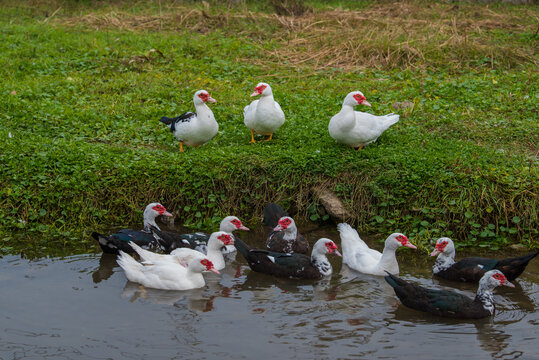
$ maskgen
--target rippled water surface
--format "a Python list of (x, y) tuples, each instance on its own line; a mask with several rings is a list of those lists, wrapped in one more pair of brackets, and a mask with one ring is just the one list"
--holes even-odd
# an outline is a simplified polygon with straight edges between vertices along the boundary
[[(496, 314), (493, 319), (471, 320), (455, 320), (439, 318), (400, 306), (393, 291), (382, 278), (362, 275), (341, 269), (341, 258), (331, 258), (335, 273), (331, 279), (317, 282), (275, 278), (252, 272), (240, 254), (222, 271), (222, 275), (208, 274), (206, 288), (189, 291), (165, 291), (145, 289), (127, 281), (123, 272), (116, 264), (114, 256), (97, 254), (28, 261), (11, 255), (0, 259), (0, 359), (218, 359), (366, 359), (423, 359), (467, 357), (471, 359), (539, 359), (539, 318), (538, 309), (539, 259), (534, 259), (525, 272), (515, 283), (516, 289), (503, 288), (495, 290)], [(460, 292), (473, 296), (476, 286), (443, 282), (431, 279), (432, 258), (410, 249), (399, 249), (398, 254), (402, 278), (432, 287), (457, 288)], [(262, 246), (264, 233), (260, 231), (239, 234), (248, 244)], [(312, 244), (319, 237), (326, 236), (341, 244), (335, 230), (316, 230), (308, 234)], [(373, 243), (373, 247), (381, 249), (382, 243)]]

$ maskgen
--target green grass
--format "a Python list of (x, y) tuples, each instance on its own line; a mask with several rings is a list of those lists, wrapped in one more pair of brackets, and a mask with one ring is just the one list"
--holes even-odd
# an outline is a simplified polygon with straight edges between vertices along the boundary
[[(462, 245), (498, 248), (516, 241), (537, 248), (537, 145), (539, 130), (537, 119), (538, 87), (535, 23), (537, 7), (497, 5), (485, 10), (485, 5), (462, 4), (454, 16), (456, 25), (476, 13), (477, 28), (471, 27), (466, 43), (462, 31), (450, 32), (452, 4), (432, 2), (422, 14), (423, 1), (399, 2), (406, 13), (393, 28), (382, 20), (384, 31), (354, 47), (365, 65), (352, 60), (354, 52), (323, 53), (333, 45), (349, 46), (354, 42), (332, 38), (339, 30), (335, 17), (347, 18), (363, 10), (383, 14), (394, 4), (359, 2), (349, 10), (332, 10), (318, 2), (308, 2), (313, 12), (301, 18), (276, 17), (268, 4), (243, 3), (230, 9), (211, 3), (209, 8), (199, 3), (137, 2), (136, 8), (124, 3), (52, 2), (33, 3), (1, 2), (0, 85), (0, 163), (0, 254), (24, 251), (41, 256), (59, 250), (70, 252), (93, 251), (96, 247), (88, 235), (92, 230), (139, 223), (144, 205), (157, 200), (178, 214), (180, 221), (194, 228), (212, 229), (223, 215), (235, 214), (250, 224), (259, 223), (263, 206), (271, 200), (297, 210), (297, 219), (323, 221), (327, 218), (309, 190), (320, 183), (336, 192), (347, 204), (360, 231), (383, 235), (399, 230), (424, 247), (439, 236), (449, 236)], [(361, 153), (335, 143), (326, 132), (330, 117), (339, 111), (344, 96), (352, 90), (362, 90), (373, 107), (359, 110), (382, 114), (393, 112), (392, 103), (408, 100), (416, 103), (413, 112), (400, 110), (401, 120)], [(211, 106), (220, 126), (218, 135), (208, 144), (179, 154), (177, 141), (157, 119), (193, 109), (192, 96), (197, 89), (206, 89), (218, 102)], [(249, 95), (258, 81), (269, 82), (288, 119), (270, 143), (248, 144), (250, 133), (243, 124), (242, 108), (252, 100)], [(387, 50), (387, 46), (405, 29), (417, 48)], [(433, 13), (438, 14), (432, 26), (440, 30), (429, 38), (418, 24)], [(139, 62), (153, 47), (165, 55)], [(451, 52), (438, 50), (447, 40), (456, 46)], [(367, 33), (370, 25), (358, 21), (357, 33)], [(519, 26), (501, 26), (507, 20), (518, 21)], [(316, 24), (319, 18), (331, 18), (330, 24)], [(377, 62), (383, 52), (394, 57)], [(328, 41), (318, 35), (328, 30)], [(307, 44), (300, 39), (320, 39)]]

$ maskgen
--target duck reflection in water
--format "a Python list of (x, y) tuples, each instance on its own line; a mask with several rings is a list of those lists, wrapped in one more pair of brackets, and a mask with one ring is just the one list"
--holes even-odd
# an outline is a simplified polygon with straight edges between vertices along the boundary
[(114, 254), (102, 253), (102, 254), (99, 260), (99, 265), (97, 269), (93, 272), (92, 277), (94, 283), (96, 284), (104, 280), (109, 279), (114, 272), (114, 268), (119, 266), (116, 261), (116, 255)]
[(219, 297), (229, 297), (231, 293), (231, 289), (227, 287), (221, 287), (218, 292), (213, 289), (202, 288), (180, 291), (163, 290), (146, 288), (139, 284), (133, 282), (127, 281), (121, 295), (124, 298), (128, 298), (130, 302), (134, 302), (139, 299), (156, 304), (172, 305), (176, 307), (184, 308), (186, 307), (190, 310), (198, 312), (206, 312), (214, 310), (214, 300)]

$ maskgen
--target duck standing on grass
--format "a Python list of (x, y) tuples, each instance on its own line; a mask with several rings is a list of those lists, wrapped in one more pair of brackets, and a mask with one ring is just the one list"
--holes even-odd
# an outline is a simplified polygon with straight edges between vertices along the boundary
[(203, 90), (198, 90), (193, 97), (193, 102), (195, 106), (196, 113), (186, 112), (179, 116), (174, 118), (162, 117), (159, 121), (167, 125), (176, 138), (179, 140), (180, 144), (179, 146), (180, 152), (184, 152), (183, 145), (193, 146), (196, 148), (212, 139), (218, 132), (219, 126), (215, 119), (214, 115), (210, 108), (205, 103), (217, 101), (211, 97), (207, 91)]
[(251, 139), (250, 143), (256, 143), (254, 136), (254, 132), (261, 135), (270, 135), (265, 141), (270, 141), (274, 132), (278, 130), (285, 122), (285, 116), (279, 104), (274, 99), (271, 87), (266, 83), (260, 83), (255, 87), (255, 91), (251, 95), (251, 97), (259, 95), (261, 96), (260, 100), (255, 100), (250, 104), (244, 108), (244, 124), (251, 130)]
[(359, 105), (372, 106), (366, 101), (366, 97), (359, 91), (355, 91), (348, 94), (344, 99), (341, 111), (331, 118), (328, 128), (330, 136), (338, 142), (352, 147), (360, 151), (364, 146), (376, 141), (379, 136), (392, 125), (399, 121), (399, 115), (394, 114), (390, 114), (382, 116), (377, 116), (367, 113), (354, 111), (354, 106)]

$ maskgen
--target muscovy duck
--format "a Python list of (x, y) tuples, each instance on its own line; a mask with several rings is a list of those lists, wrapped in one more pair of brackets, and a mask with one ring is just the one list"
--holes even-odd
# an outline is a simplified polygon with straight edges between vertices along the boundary
[(410, 283), (391, 274), (385, 277), (385, 280), (393, 287), (396, 294), (404, 305), (417, 310), (431, 313), (439, 316), (455, 318), (464, 318), (475, 319), (487, 317), (493, 315), (495, 309), (492, 292), (494, 288), (501, 285), (511, 287), (515, 287), (507, 279), (503, 273), (498, 270), (490, 270), (483, 275), (479, 282), (477, 293), (474, 299), (452, 291), (430, 289), (414, 284)]
[(194, 94), (193, 101), (197, 113), (186, 112), (179, 116), (174, 118), (162, 117), (159, 121), (167, 125), (176, 138), (179, 140), (180, 144), (179, 146), (180, 152), (184, 152), (183, 145), (190, 145), (196, 148), (212, 139), (217, 134), (219, 127), (212, 111), (206, 104), (206, 102), (217, 102), (211, 97), (207, 91), (203, 90), (199, 90)]
[(271, 87), (266, 83), (258, 83), (255, 88), (255, 90), (251, 95), (251, 97), (261, 95), (260, 100), (255, 100), (250, 104), (244, 108), (244, 124), (251, 130), (251, 139), (250, 143), (256, 143), (254, 136), (254, 132), (255, 132), (261, 135), (270, 135), (265, 141), (270, 141), (274, 132), (278, 130), (285, 122), (285, 116), (279, 104), (274, 99)]
[(236, 239), (235, 246), (247, 261), (252, 270), (258, 272), (272, 275), (280, 277), (288, 277), (310, 279), (319, 279), (326, 276), (330, 276), (333, 271), (332, 267), (325, 254), (334, 254), (341, 256), (335, 243), (329, 239), (325, 238), (321, 238), (314, 244), (311, 257), (303, 254), (295, 253), (282, 253), (258, 249), (252, 249), (240, 239)]
[(152, 203), (146, 206), (143, 216), (144, 220), (144, 226), (143, 230), (123, 229), (113, 234), (107, 236), (96, 232), (92, 232), (92, 237), (97, 240), (104, 253), (118, 254), (118, 251), (121, 250), (128, 253), (132, 253), (133, 249), (129, 246), (129, 242), (131, 241), (144, 248), (155, 248), (158, 244), (156, 239), (152, 233), (151, 229), (156, 229), (160, 230), (155, 221), (156, 217), (161, 215), (166, 216), (172, 216), (172, 214), (167, 211), (164, 206), (159, 203)]
[(398, 248), (402, 246), (408, 247), (416, 250), (416, 248), (405, 235), (398, 233), (393, 233), (386, 239), (383, 253), (369, 248), (365, 242), (360, 237), (356, 230), (346, 223), (340, 223), (337, 227), (341, 237), (343, 254), (343, 262), (351, 268), (362, 273), (380, 276), (385, 276), (387, 272), (398, 275), (399, 269), (395, 253)]
[(264, 222), (271, 230), (266, 243), (267, 250), (284, 253), (296, 253), (307, 254), (310, 249), (309, 244), (305, 238), (298, 231), (294, 221), (286, 212), (282, 207), (277, 204), (271, 203), (264, 208)]
[(445, 237), (437, 240), (434, 251), (429, 256), (438, 256), (433, 267), (433, 275), (449, 280), (467, 282), (477, 282), (487, 271), (495, 269), (499, 270), (506, 276), (509, 281), (516, 279), (525, 269), (528, 263), (539, 254), (539, 251), (524, 256), (508, 258), (500, 260), (491, 258), (473, 257), (465, 258), (455, 263), (455, 247), (453, 241), (449, 238)]
[(140, 263), (124, 252), (120, 250), (117, 262), (124, 271), (128, 280), (142, 285), (149, 288), (168, 290), (185, 290), (203, 287), (205, 282), (202, 271), (210, 271), (219, 274), (219, 271), (215, 269), (211, 261), (205, 257), (201, 252), (198, 257), (191, 260), (188, 265), (187, 268), (177, 263), (169, 261), (159, 261), (144, 264)]
[[(131, 243), (131, 245), (143, 261), (153, 262), (158, 261), (168, 261), (178, 263), (185, 266), (194, 258), (198, 257), (201, 252), (188, 248), (179, 248), (174, 250), (169, 254), (160, 254), (143, 249), (134, 244)], [(207, 252), (206, 256), (214, 265), (217, 270), (222, 270), (225, 266), (225, 261), (221, 249), (225, 246), (229, 245), (234, 246), (234, 240), (230, 234), (222, 231), (212, 233), (207, 245)]]
[[(190, 248), (201, 252), (205, 254), (207, 253), (207, 244), (211, 235), (209, 234), (201, 232), (182, 234), (172, 232), (162, 231), (152, 227), (152, 232), (157, 239), (161, 248), (165, 253), (169, 253), (175, 249), (180, 248)], [(237, 230), (249, 231), (248, 227), (244, 226), (240, 219), (235, 216), (227, 216), (221, 221), (219, 231), (223, 231), (230, 234)], [(231, 245), (228, 245), (221, 250), (225, 253), (236, 251), (235, 247)]]
[(367, 113), (354, 111), (354, 106), (362, 104), (362, 105), (371, 106), (366, 100), (365, 96), (359, 91), (355, 91), (348, 94), (344, 100), (341, 111), (331, 118), (328, 128), (330, 136), (340, 143), (347, 145), (360, 150), (366, 145), (376, 141), (379, 136), (392, 125), (399, 121), (399, 115), (394, 114), (390, 114), (382, 116), (377, 116)]

